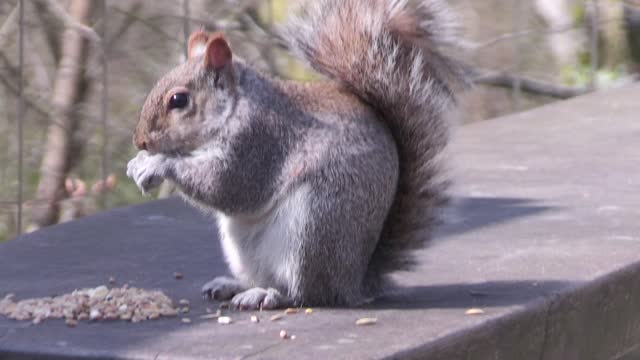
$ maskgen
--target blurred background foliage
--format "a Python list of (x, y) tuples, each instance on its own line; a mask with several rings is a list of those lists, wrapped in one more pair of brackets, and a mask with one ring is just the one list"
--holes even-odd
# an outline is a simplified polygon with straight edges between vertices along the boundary
[[(133, 183), (124, 176), (126, 163), (136, 152), (131, 143), (132, 131), (147, 93), (161, 75), (185, 60), (185, 42), (191, 31), (203, 27), (212, 31), (224, 31), (237, 54), (266, 72), (289, 79), (310, 80), (318, 76), (290, 56), (276, 35), (277, 24), (286, 19), (291, 0), (25, 0), (22, 17), (18, 0), (1, 0), (0, 5), (0, 240), (11, 238), (18, 233), (78, 218), (108, 208), (138, 203), (145, 200)], [(460, 123), (474, 122), (538, 106), (585, 93), (636, 81), (640, 67), (640, 0), (450, 0), (461, 22), (461, 41), (458, 56), (474, 66), (477, 86), (464, 94), (455, 116)], [(173, 190), (166, 183), (155, 196), (166, 196)], [(23, 37), (22, 66), (20, 56), (20, 33)], [(18, 192), (23, 211), (18, 215)], [(23, 129), (23, 137), (19, 136), (19, 123)], [(22, 178), (17, 174), (22, 162)]]

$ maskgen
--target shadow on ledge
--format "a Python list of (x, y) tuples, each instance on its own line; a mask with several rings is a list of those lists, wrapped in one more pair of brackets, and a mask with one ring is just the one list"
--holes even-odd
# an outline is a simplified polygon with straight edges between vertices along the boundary
[(522, 305), (543, 297), (547, 296), (576, 285), (576, 282), (547, 280), (519, 280), (517, 281), (494, 281), (481, 283), (432, 285), (398, 288), (379, 298), (374, 302), (366, 306), (366, 308), (381, 309), (429, 309), (436, 308), (445, 309), (449, 308), (460, 309), (475, 307), (490, 307)]
[(561, 208), (544, 205), (540, 205), (535, 199), (519, 198), (485, 197), (454, 197), (450, 205), (444, 211), (442, 224), (438, 227), (435, 235), (438, 239), (442, 239), (487, 227), (511, 221), (520, 218), (537, 215), (544, 212), (561, 210)]

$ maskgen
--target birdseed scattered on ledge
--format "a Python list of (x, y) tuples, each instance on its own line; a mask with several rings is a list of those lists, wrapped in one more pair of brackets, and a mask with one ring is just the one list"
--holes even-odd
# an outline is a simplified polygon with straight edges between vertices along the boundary
[(64, 319), (69, 326), (73, 326), (80, 320), (90, 320), (94, 321), (107, 320), (120, 320), (136, 322), (164, 317), (176, 317), (178, 312), (170, 298), (160, 291), (156, 290), (148, 290), (125, 286), (118, 288), (108, 288), (104, 286), (99, 286), (95, 288), (85, 288), (58, 296), (27, 299), (19, 301), (14, 301), (14, 294), (9, 294), (0, 300), (0, 314), (15, 320), (29, 320), (36, 324), (47, 319)]

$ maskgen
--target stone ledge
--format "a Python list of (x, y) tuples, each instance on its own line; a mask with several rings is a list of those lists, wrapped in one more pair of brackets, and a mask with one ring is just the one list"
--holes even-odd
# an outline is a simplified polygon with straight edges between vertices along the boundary
[[(455, 202), (433, 245), (421, 252), (421, 265), (418, 271), (396, 275), (403, 287), (364, 309), (316, 309), (312, 315), (291, 315), (279, 322), (249, 323), (250, 313), (232, 313), (236, 323), (226, 326), (197, 318), (211, 305), (201, 300), (198, 291), (203, 282), (226, 272), (211, 223), (175, 198), (107, 212), (75, 222), (52, 227), (0, 245), (1, 294), (12, 292), (21, 298), (45, 296), (105, 283), (110, 275), (139, 287), (162, 289), (174, 299), (190, 299), (192, 324), (170, 319), (137, 323), (82, 323), (75, 328), (67, 328), (62, 321), (48, 321), (37, 325), (0, 318), (0, 359), (115, 358), (128, 359), (225, 358), (367, 359), (376, 358), (455, 359), (635, 359), (640, 341), (640, 200), (640, 117), (640, 85), (591, 95), (512, 116), (466, 126), (457, 131), (452, 149)], [(354, 320), (365, 316), (378, 318), (377, 326), (355, 327)], [(475, 306), (484, 309), (484, 315), (466, 316), (464, 310)], [(277, 335), (282, 328), (297, 337), (285, 342)], [(185, 273), (182, 280), (173, 279), (174, 270)]]

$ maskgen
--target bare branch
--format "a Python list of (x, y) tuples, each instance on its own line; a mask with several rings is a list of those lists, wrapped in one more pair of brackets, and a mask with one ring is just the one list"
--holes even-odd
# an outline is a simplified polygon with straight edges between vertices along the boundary
[[(131, 26), (135, 23), (136, 19), (133, 15), (137, 16), (142, 8), (142, 4), (139, 2), (134, 2), (129, 9), (125, 10), (119, 10), (126, 17), (113, 33), (113, 35), (107, 40), (107, 44), (106, 49), (110, 49), (117, 40), (118, 40), (128, 31)], [(110, 9), (114, 9), (113, 7), (109, 7)]]
[(496, 87), (513, 88), (515, 84), (519, 84), (522, 91), (532, 94), (539, 95), (561, 99), (566, 99), (585, 94), (591, 91), (590, 89), (581, 87), (570, 87), (553, 84), (529, 78), (503, 72), (487, 70), (483, 70), (478, 72), (473, 81), (478, 84), (494, 86)]
[(57, 29), (58, 24), (57, 19), (54, 15), (51, 15), (43, 4), (43, 2), (34, 2), (35, 12), (37, 18), (42, 25), (40, 28), (46, 41), (47, 45), (55, 63), (57, 66), (60, 56), (60, 46), (59, 42), (60, 40)]
[[(565, 26), (555, 27), (543, 30), (537, 29), (528, 29), (520, 31), (502, 34), (493, 38), (479, 42), (469, 41), (463, 41), (461, 45), (466, 49), (476, 51), (485, 48), (493, 46), (503, 41), (534, 35), (550, 35), (575, 30), (583, 27), (583, 24), (573, 24)], [(619, 17), (607, 19), (596, 22), (599, 25), (603, 25), (614, 22), (622, 22), (623, 19)]]
[(126, 11), (116, 7), (109, 7), (116, 12), (126, 15), (149, 28), (157, 33), (162, 35), (168, 39), (169, 39), (185, 46), (187, 46), (183, 39), (181, 39), (165, 31), (160, 26), (156, 25), (149, 21), (136, 14)]
[(238, 14), (238, 20), (242, 23), (245, 28), (254, 30), (262, 35), (266, 41), (270, 43), (270, 45), (277, 47), (281, 49), (288, 50), (288, 44), (279, 34), (268, 29), (260, 25), (256, 19), (250, 15), (246, 13)]
[(70, 27), (75, 29), (84, 37), (97, 44), (101, 43), (101, 37), (92, 28), (77, 21), (72, 17), (61, 7), (59, 3), (54, 0), (33, 0), (42, 5), (50, 13), (58, 18), (66, 27)]
[[(40, 115), (44, 117), (48, 117), (48, 113), (39, 105), (31, 99), (25, 96), (25, 104), (34, 110)], [(7, 79), (0, 74), (0, 82), (12, 93), (16, 96), (20, 95), (19, 89)]]
[[(39, 104), (35, 101), (29, 98), (25, 98), (25, 103), (30, 107), (35, 110), (38, 114), (44, 117), (48, 117), (47, 107)], [(20, 96), (20, 91), (17, 85), (16, 85), (10, 80), (0, 74), (0, 81), (10, 92), (16, 96)], [(0, 59), (5, 63), (5, 67), (9, 69), (9, 73), (14, 75), (18, 73), (18, 68), (12, 65), (9, 60), (3, 52), (0, 52)], [(14, 77), (13, 81), (17, 81)]]
[(6, 48), (6, 44), (8, 40), (13, 29), (17, 24), (18, 11), (19, 5), (16, 5), (0, 28), (0, 49)]

